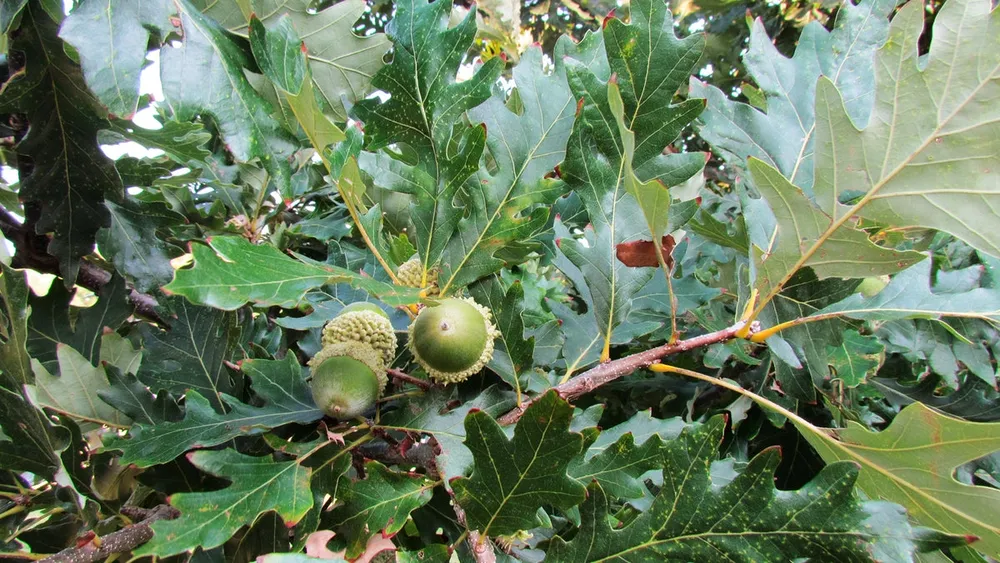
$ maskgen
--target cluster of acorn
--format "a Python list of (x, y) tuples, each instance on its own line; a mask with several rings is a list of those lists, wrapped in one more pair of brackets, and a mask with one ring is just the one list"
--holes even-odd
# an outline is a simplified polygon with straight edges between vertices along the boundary
[[(349, 304), (332, 320), (325, 325), (322, 335), (322, 350), (310, 359), (312, 395), (317, 406), (327, 414), (341, 419), (359, 416), (373, 406), (381, 396), (388, 382), (387, 370), (395, 358), (397, 342), (389, 317), (380, 307), (367, 302)], [(425, 304), (408, 328), (408, 346), (414, 358), (426, 371), (431, 379), (441, 384), (461, 382), (481, 370), (492, 357), (495, 337), (499, 334), (492, 322), (489, 310), (468, 298), (444, 298)], [(419, 259), (415, 258), (400, 266), (398, 277), (403, 284), (418, 287), (425, 281)], [(430, 275), (428, 287), (436, 280)]]

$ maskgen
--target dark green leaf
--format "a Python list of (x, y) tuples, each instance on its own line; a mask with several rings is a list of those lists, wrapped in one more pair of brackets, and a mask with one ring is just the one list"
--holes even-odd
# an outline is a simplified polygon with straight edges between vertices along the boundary
[(17, 146), (16, 152), (33, 165), (30, 174), (21, 177), (20, 199), (27, 204), (37, 206), (42, 211), (34, 230), (39, 234), (54, 233), (47, 250), (58, 259), (64, 283), (69, 287), (76, 281), (80, 258), (92, 251), (97, 230), (110, 224), (109, 214), (103, 205), (104, 199), (119, 200), (123, 197), (123, 187), (112, 161), (105, 156), (97, 144), (97, 132), (108, 126), (104, 111), (88, 92), (80, 69), (66, 53), (57, 35), (57, 24), (36, 4), (31, 4), (21, 13), (21, 26), (10, 48), (22, 52), (26, 60), (25, 69), (5, 85), (0, 100), (0, 111), (25, 113), (31, 125), (28, 133)]
[(479, 162), (485, 143), (486, 132), (482, 126), (459, 126), (465, 112), (488, 99), (502, 62), (497, 57), (487, 62), (467, 81), (457, 82), (455, 76), (476, 34), (475, 13), (470, 12), (458, 25), (448, 28), (448, 17), (453, 5), (446, 1), (403, 0), (395, 4), (396, 15), (387, 27), (387, 33), (394, 43), (393, 61), (375, 75), (371, 84), (391, 95), (385, 102), (375, 98), (358, 101), (352, 113), (366, 125), (366, 145), (373, 150), (395, 143), (404, 143), (418, 155), (417, 171), (400, 163), (395, 167), (402, 178), (417, 179), (396, 183), (388, 182), (372, 173), (377, 185), (413, 195), (410, 217), (414, 227), (412, 238), (425, 267), (435, 266), (462, 217), (462, 210), (451, 203), (467, 178), (479, 169)]
[(93, 365), (98, 365), (101, 358), (102, 337), (106, 329), (117, 330), (132, 314), (133, 308), (127, 299), (129, 293), (121, 276), (115, 276), (98, 293), (99, 299), (95, 305), (85, 308), (72, 307), (70, 303), (74, 293), (55, 283), (44, 297), (32, 296), (29, 300), (32, 310), (29, 326), (28, 350), (34, 358), (51, 371), (57, 371), (56, 360), (57, 347), (62, 344), (74, 349)]
[(154, 396), (146, 386), (141, 383), (133, 373), (125, 372), (112, 365), (106, 365), (105, 370), (111, 386), (106, 389), (102, 389), (97, 392), (100, 399), (122, 412), (138, 424), (152, 424), (179, 420), (183, 417), (183, 413), (173, 397), (165, 390), (158, 391)]
[(531, 370), (533, 365), (534, 340), (525, 336), (522, 315), (525, 305), (523, 301), (524, 293), (522, 285), (518, 282), (514, 283), (505, 291), (499, 277), (493, 276), (483, 280), (471, 288), (471, 293), (476, 302), (486, 307), (492, 312), (493, 320), (501, 335), (495, 343), (494, 353), (488, 367), (499, 375), (509, 385), (520, 393), (522, 376)]
[(9, 389), (18, 389), (23, 385), (31, 382), (34, 378), (27, 349), (28, 335), (27, 323), (29, 316), (28, 300), (29, 291), (24, 272), (14, 270), (4, 264), (0, 268), (0, 279), (0, 329), (3, 337), (0, 341), (0, 371), (2, 387)]
[(25, 398), (22, 390), (24, 385), (33, 382), (34, 378), (26, 348), (28, 311), (27, 302), (29, 292), (24, 273), (12, 269), (5, 265), (0, 265), (0, 328), (4, 337), (0, 346), (0, 430), (5, 436), (0, 440), (4, 452), (0, 459), (0, 467), (17, 471), (27, 471), (50, 478), (56, 476), (62, 469), (59, 455), (69, 444), (71, 436), (66, 428), (52, 425), (46, 416)]
[(273, 106), (255, 90), (244, 75), (244, 71), (253, 64), (242, 48), (214, 21), (199, 12), (185, 0), (174, 3), (179, 10), (180, 30), (184, 36), (179, 46), (165, 46), (161, 51), (161, 78), (163, 91), (178, 120), (187, 121), (200, 114), (211, 114), (216, 120), (230, 152), (241, 162), (259, 159), (282, 193), (290, 192), (291, 172), (287, 158), (295, 151), (294, 139), (272, 116)]
[[(562, 238), (560, 249), (586, 280), (601, 337), (600, 358), (607, 359), (614, 332), (627, 318), (634, 294), (654, 275), (651, 269), (629, 268), (615, 258), (618, 244), (651, 238), (648, 225), (634, 219), (645, 215), (639, 204), (629, 193), (628, 184), (645, 183), (655, 178), (667, 186), (676, 185), (698, 173), (704, 165), (704, 156), (698, 153), (662, 155), (663, 150), (703, 108), (702, 100), (690, 100), (673, 105), (674, 94), (700, 58), (704, 38), (696, 35), (681, 40), (674, 35), (673, 21), (663, 2), (647, 0), (632, 5), (630, 24), (611, 18), (604, 27), (609, 62), (619, 81), (622, 101), (621, 128), (610, 103), (607, 83), (582, 64), (568, 59), (568, 79), (574, 98), (582, 101), (560, 171), (567, 184), (578, 193), (586, 208), (592, 227), (586, 230), (584, 242), (573, 238)], [(634, 149), (630, 159), (622, 138), (623, 131), (633, 133)]]
[(429, 502), (435, 484), (420, 476), (391, 471), (375, 460), (365, 463), (365, 478), (343, 489), (341, 496), (343, 503), (336, 507), (330, 517), (338, 532), (338, 538), (342, 538), (347, 543), (346, 556), (352, 560), (364, 552), (365, 546), (372, 535), (380, 533), (389, 538), (403, 528), (411, 511)]
[(297, 461), (275, 462), (271, 456), (251, 457), (227, 449), (220, 451), (200, 451), (189, 454), (190, 461), (203, 471), (230, 480), (232, 484), (227, 488), (210, 492), (180, 493), (171, 496), (170, 504), (181, 511), (181, 516), (174, 520), (161, 520), (152, 524), (154, 538), (134, 552), (136, 556), (151, 555), (162, 557), (200, 548), (209, 549), (222, 545), (242, 526), (255, 521), (260, 514), (273, 510), (287, 523), (294, 523), (312, 507), (313, 499), (309, 492), (310, 469), (301, 466)]
[(833, 372), (832, 376), (841, 380), (846, 387), (855, 387), (865, 381), (869, 375), (873, 375), (881, 363), (885, 348), (875, 337), (862, 335), (853, 329), (844, 332), (843, 342), (840, 346), (830, 349), (829, 361)]
[(137, 375), (140, 380), (152, 389), (165, 389), (180, 394), (193, 390), (206, 397), (218, 409), (224, 404), (223, 394), (236, 392), (241, 386), (234, 379), (225, 364), (233, 359), (237, 349), (240, 333), (236, 314), (203, 307), (197, 307), (180, 298), (169, 300), (170, 309), (159, 311), (170, 324), (170, 331), (161, 330), (148, 324), (142, 325), (140, 330), (144, 345), (144, 358)]
[(323, 416), (313, 401), (310, 389), (293, 354), (288, 354), (284, 360), (246, 360), (240, 368), (250, 376), (255, 396), (264, 403), (259, 406), (247, 405), (228, 395), (221, 396), (229, 408), (225, 414), (218, 413), (205, 398), (195, 391), (190, 391), (186, 394), (184, 419), (180, 421), (132, 425), (127, 438), (110, 437), (105, 443), (107, 448), (123, 451), (121, 461), (143, 467), (164, 463), (191, 449), (208, 447), (223, 443), (239, 436), (254, 435), (285, 424), (314, 422)]
[(916, 547), (916, 532), (910, 527), (903, 509), (886, 503), (859, 501), (851, 491), (859, 473), (856, 465), (845, 463), (829, 465), (805, 487), (796, 491), (777, 491), (772, 484), (780, 456), (775, 448), (759, 453), (735, 479), (720, 488), (713, 485), (710, 471), (725, 429), (725, 419), (717, 417), (701, 427), (687, 430), (666, 446), (663, 487), (650, 508), (622, 528), (609, 521), (608, 500), (599, 483), (588, 486), (588, 499), (581, 508), (582, 524), (573, 540), (554, 539), (547, 556), (562, 562), (580, 562), (602, 560), (654, 561), (679, 560), (784, 561), (805, 557), (836, 560), (909, 559)]
[(129, 277), (138, 291), (146, 292), (166, 284), (173, 278), (174, 270), (170, 262), (171, 257), (166, 245), (156, 234), (157, 229), (164, 228), (179, 222), (180, 217), (161, 206), (153, 204), (139, 204), (126, 200), (122, 206), (109, 202), (106, 205), (111, 214), (111, 227), (100, 231), (97, 238), (102, 253), (112, 261), (119, 272)]
[(503, 266), (522, 261), (536, 243), (532, 240), (544, 231), (551, 205), (567, 190), (565, 184), (547, 176), (563, 158), (572, 123), (575, 105), (567, 84), (562, 60), (556, 60), (555, 72), (545, 74), (542, 67), (542, 50), (535, 46), (523, 54), (517, 67), (513, 69), (513, 80), (522, 103), (521, 111), (516, 113), (507, 106), (504, 92), (497, 92), (484, 103), (468, 111), (472, 123), (482, 122), (486, 128), (486, 145), (496, 164), (496, 171), (491, 173), (482, 168), (470, 178), (459, 193), (466, 206), (467, 215), (459, 221), (456, 236), (449, 242), (442, 258), (439, 286), (442, 292), (465, 286), (475, 280), (500, 270)]
[(584, 487), (566, 475), (567, 464), (581, 451), (583, 436), (568, 431), (573, 408), (553, 391), (549, 391), (531, 404), (517, 423), (512, 440), (508, 440), (501, 427), (487, 414), (481, 411), (470, 412), (465, 421), (466, 443), (476, 461), (471, 478), (460, 478), (452, 482), (457, 501), (465, 511), (469, 528), (480, 531), (484, 536), (511, 534), (534, 527), (536, 509), (546, 504), (567, 510), (584, 499)]
[(627, 421), (601, 432), (593, 443), (586, 447), (583, 453), (570, 464), (568, 474), (583, 485), (587, 485), (595, 479), (612, 498), (636, 499), (644, 495), (645, 487), (640, 478), (648, 470), (663, 468), (663, 441), (676, 439), (686, 425), (681, 419), (677, 418), (663, 420), (652, 418), (648, 410), (636, 414)]
[(256, 16), (252, 14), (249, 25), (250, 44), (255, 58), (260, 69), (269, 80), (286, 92), (294, 95), (300, 93), (307, 70), (303, 46), (293, 27), (291, 18), (287, 15), (281, 16), (267, 28)]

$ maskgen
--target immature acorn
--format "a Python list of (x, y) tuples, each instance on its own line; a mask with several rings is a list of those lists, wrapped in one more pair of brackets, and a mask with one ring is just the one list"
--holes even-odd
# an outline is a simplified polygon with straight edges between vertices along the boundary
[(448, 298), (422, 308), (417, 317), (409, 327), (409, 348), (417, 361), (435, 381), (445, 384), (463, 381), (483, 368), (493, 356), (494, 340), (499, 334), (492, 322), (489, 310), (470, 299)]
[(365, 302), (357, 302), (347, 306), (333, 319), (327, 323), (323, 330), (322, 341), (324, 346), (335, 343), (344, 342), (357, 342), (367, 344), (378, 351), (384, 364), (390, 366), (395, 357), (397, 343), (395, 334), (387, 314), (374, 304)]
[(435, 267), (428, 270), (427, 274), (426, 287), (423, 283), (423, 265), (419, 256), (415, 255), (398, 267), (396, 276), (400, 284), (407, 287), (426, 288), (426, 295), (431, 296), (438, 294), (438, 288), (437, 284), (439, 273)]
[(373, 406), (380, 396), (387, 382), (386, 368), (380, 353), (370, 346), (359, 342), (338, 342), (327, 345), (308, 362), (312, 370), (310, 385), (314, 401), (319, 408), (329, 415), (341, 419), (359, 416)]

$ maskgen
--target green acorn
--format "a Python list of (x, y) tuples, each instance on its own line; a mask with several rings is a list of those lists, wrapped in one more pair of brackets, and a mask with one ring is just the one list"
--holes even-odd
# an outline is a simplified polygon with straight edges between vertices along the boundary
[(500, 334), (492, 323), (490, 311), (470, 299), (449, 298), (423, 308), (409, 328), (409, 347), (415, 358), (434, 380), (443, 384), (461, 382), (482, 369), (492, 357), (495, 338)]
[(395, 357), (397, 343), (394, 331), (386, 313), (372, 303), (353, 303), (342, 310), (340, 314), (326, 324), (323, 330), (322, 341), (324, 347), (331, 344), (345, 342), (356, 342), (366, 344), (378, 351), (385, 365), (390, 365)]
[[(312, 369), (311, 388), (314, 402), (325, 413), (336, 418), (342, 419), (360, 416), (374, 405), (379, 397), (386, 377), (378, 353), (368, 346), (357, 344), (353, 348), (368, 348), (367, 361), (360, 360), (356, 357), (338, 354), (344, 350), (328, 350), (351, 344), (342, 343), (324, 349), (311, 360)], [(374, 366), (368, 361), (374, 361)], [(382, 377), (377, 377), (380, 372)]]
[(309, 360), (308, 365), (315, 369), (329, 359), (339, 357), (347, 357), (366, 365), (377, 381), (378, 394), (380, 397), (388, 382), (386, 367), (382, 354), (370, 345), (355, 341), (346, 341), (326, 344), (318, 353)]
[(400, 284), (407, 287), (426, 288), (425, 294), (429, 296), (437, 295), (438, 291), (437, 283), (439, 273), (436, 268), (431, 268), (427, 273), (427, 282), (424, 286), (423, 279), (423, 265), (419, 256), (415, 255), (398, 267), (396, 276)]

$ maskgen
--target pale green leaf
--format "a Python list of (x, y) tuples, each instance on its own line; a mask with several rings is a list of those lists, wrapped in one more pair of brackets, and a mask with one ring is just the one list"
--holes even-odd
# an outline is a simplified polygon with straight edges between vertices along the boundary
[(81, 428), (90, 430), (96, 425), (106, 425), (114, 427), (125, 427), (130, 423), (130, 419), (101, 399), (99, 393), (111, 388), (103, 366), (95, 366), (74, 349), (64, 344), (57, 346), (58, 368), (58, 375), (53, 375), (37, 360), (31, 361), (36, 375), (34, 385), (28, 387), (33, 401), (38, 405), (90, 424)]
[(853, 461), (861, 466), (857, 485), (867, 496), (893, 501), (906, 507), (911, 517), (920, 524), (949, 533), (978, 536), (976, 548), (994, 557), (1000, 556), (1000, 490), (988, 487), (967, 485), (956, 481), (953, 475), (958, 466), (1000, 450), (1000, 423), (975, 423), (952, 418), (938, 413), (920, 403), (914, 403), (901, 411), (886, 430), (879, 432), (872, 431), (854, 422), (849, 422), (847, 428), (824, 431), (796, 423), (803, 435), (829, 464), (839, 460)]

